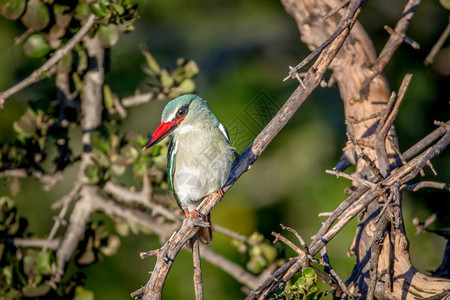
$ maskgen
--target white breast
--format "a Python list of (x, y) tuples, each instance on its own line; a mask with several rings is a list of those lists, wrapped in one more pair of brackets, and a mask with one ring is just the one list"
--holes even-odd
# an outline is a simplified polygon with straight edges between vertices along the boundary
[(213, 137), (210, 134), (222, 134), (220, 131), (212, 132), (195, 129), (191, 126), (190, 130), (185, 128), (189, 126), (180, 126), (177, 130), (176, 134), (177, 152), (175, 158), (175, 173), (173, 177), (173, 183), (174, 191), (178, 199), (187, 206), (190, 211), (196, 208), (206, 196), (216, 191), (224, 185), (229, 175), (232, 162), (232, 149), (226, 140), (221, 138)]

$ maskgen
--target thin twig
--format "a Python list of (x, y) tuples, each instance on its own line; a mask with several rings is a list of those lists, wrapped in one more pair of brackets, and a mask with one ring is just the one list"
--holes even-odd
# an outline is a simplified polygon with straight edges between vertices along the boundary
[(203, 289), (202, 272), (200, 254), (199, 242), (198, 237), (197, 238), (198, 233), (191, 239), (192, 247), (193, 263), (194, 271), (193, 280), (196, 300), (202, 300), (203, 298)]
[(58, 216), (57, 216), (54, 224), (47, 239), (47, 244), (43, 247), (42, 251), (46, 251), (49, 247), (51, 241), (53, 241), (56, 234), (60, 226), (63, 222), (71, 202), (79, 196), (79, 194), (81, 187), (81, 183), (77, 182), (72, 190), (59, 201), (64, 204), (63, 205), (63, 206)]
[(0, 243), (10, 243), (17, 247), (30, 248), (40, 248), (47, 247), (47, 249), (55, 250), (58, 247), (60, 240), (57, 238), (53, 240), (49, 241), (46, 239), (23, 238), (0, 238)]
[[(415, 144), (412, 146), (406, 151), (403, 154), (404, 159), (407, 161), (411, 159), (419, 153), (424, 150), (430, 145), (437, 139), (446, 133), (447, 129), (441, 126), (430, 133), (423, 138)], [(450, 126), (450, 120), (445, 123), (445, 124), (449, 126)]]
[(130, 107), (140, 105), (148, 102), (158, 97), (157, 93), (152, 92), (141, 94), (137, 92), (135, 92), (137, 93), (133, 96), (126, 97), (121, 99), (121, 103), (123, 107)]
[(282, 80), (285, 81), (291, 78), (297, 78), (296, 74), (304, 67), (312, 61), (328, 47), (332, 42), (336, 40), (337, 37), (353, 24), (356, 18), (356, 15), (355, 18), (345, 18), (343, 24), (337, 28), (335, 32), (325, 41), (305, 58), (301, 63), (294, 67), (290, 67), (289, 75)]
[(382, 176), (385, 177), (389, 174), (390, 166), (385, 142), (388, 134), (398, 113), (401, 104), (412, 77), (412, 74), (406, 74), (403, 79), (397, 97), (395, 97), (395, 93), (392, 94), (394, 95), (389, 101), (387, 107), (392, 106), (392, 109), (387, 113), (385, 117), (383, 115), (380, 119), (380, 122), (377, 129), (375, 133), (375, 139), (374, 146), (376, 153), (379, 165), (379, 169)]
[(377, 59), (373, 65), (371, 69), (372, 75), (367, 78), (360, 89), (360, 93), (363, 95), (368, 95), (369, 86), (373, 79), (379, 75), (387, 64), (391, 59), (397, 48), (404, 42), (405, 38), (405, 33), (414, 14), (416, 9), (421, 1), (419, 0), (409, 0), (404, 9), (402, 13), (402, 16), (397, 23), (394, 30), (394, 34), (391, 34), (389, 38)]
[(214, 226), (212, 226), (214, 230), (230, 237), (236, 240), (244, 242), (250, 245), (258, 245), (256, 244), (258, 243), (251, 239), (246, 236), (219, 225), (215, 224), (212, 225)]
[(390, 35), (399, 34), (403, 41), (409, 45), (413, 48), (417, 50), (420, 49), (420, 45), (415, 41), (410, 38), (403, 33), (397, 33), (390, 27), (386, 25), (385, 24), (384, 28)]
[(348, 138), (354, 146), (357, 156), (365, 161), (367, 165), (370, 169), (374, 175), (374, 181), (376, 182), (382, 179), (383, 177), (378, 168), (372, 160), (366, 155), (361, 147), (358, 142), (349, 131), (345, 131)]
[(282, 224), (280, 224), (283, 230), (286, 230), (294, 234), (299, 241), (302, 247), (306, 252), (307, 253), (309, 252), (308, 247), (306, 243), (302, 237), (297, 231), (290, 227), (286, 226)]
[(0, 177), (10, 177), (23, 178), (32, 177), (37, 179), (41, 181), (43, 185), (43, 189), (47, 191), (57, 184), (63, 180), (63, 173), (60, 171), (53, 173), (48, 174), (38, 170), (15, 169), (11, 169), (0, 172)]
[(412, 221), (413, 225), (415, 226), (416, 230), (415, 234), (417, 235), (426, 231), (429, 226), (437, 220), (437, 215), (436, 213), (432, 213), (424, 222), (421, 222), (418, 218), (414, 218)]
[(350, 0), (344, 0), (341, 2), (331, 10), (325, 15), (324, 14), (323, 18), (326, 19), (330, 17), (336, 13), (341, 9), (350, 3)]
[(377, 186), (378, 185), (374, 183), (364, 179), (345, 173), (339, 171), (333, 170), (327, 170), (325, 171), (327, 174), (331, 174), (336, 176), (336, 178), (343, 177), (350, 180), (358, 182), (372, 189), (375, 189)]
[(14, 38), (14, 42), (12, 46), (10, 48), (9, 46), (8, 52), (12, 51), (12, 49), (18, 45), (24, 40), (31, 34), (35, 31), (34, 30), (33, 28), (27, 28), (27, 30), (23, 32), (20, 36)]
[(328, 217), (332, 215), (332, 212), (322, 212), (318, 214), (318, 217)]
[[(389, 216), (385, 214), (386, 210), (385, 210), (380, 213), (378, 222), (376, 224), (376, 228), (371, 247), (371, 255), (369, 265), (370, 263), (370, 277), (367, 295), (367, 299), (373, 299), (377, 282), (378, 276), (378, 262), (381, 251), (382, 250), (385, 233), (390, 221)], [(390, 202), (386, 202), (385, 207), (388, 207), (389, 203)]]
[(336, 281), (343, 292), (347, 295), (349, 299), (354, 299), (354, 297), (352, 293), (348, 290), (348, 288), (345, 283), (335, 271), (332, 267), (327, 253), (327, 249), (325, 245), (321, 250), (320, 252), (322, 259), (322, 261), (326, 264), (325, 271), (326, 272), (330, 274)]
[(437, 182), (429, 181), (422, 181), (417, 183), (409, 185), (404, 185), (400, 187), (401, 190), (405, 190), (415, 192), (423, 188), (427, 188), (442, 189), (450, 192), (450, 184), (446, 183)]
[[(114, 198), (127, 202), (142, 205), (152, 210), (153, 215), (159, 215), (163, 216), (169, 220), (182, 220), (181, 215), (177, 214), (173, 211), (163, 206), (151, 201), (147, 191), (144, 188), (140, 191), (130, 191), (130, 189), (124, 186), (119, 185), (109, 181), (104, 185), (104, 190)], [(144, 176), (144, 187), (146, 186), (145, 179), (148, 176)]]
[(157, 250), (151, 250), (143, 252), (140, 253), (140, 258), (143, 259), (147, 257), (153, 256), (157, 256), (160, 252), (160, 249), (155, 249)]
[(273, 242), (274, 244), (280, 241), (287, 245), (288, 246), (297, 253), (297, 255), (302, 257), (306, 256), (306, 253), (291, 241), (285, 237), (278, 233), (274, 232), (270, 233), (275, 237), (275, 240)]
[(432, 63), (433, 63), (435, 57), (439, 51), (442, 47), (444, 43), (447, 39), (450, 34), (450, 20), (449, 23), (434, 46), (432, 48), (430, 52), (427, 56), (424, 62), (426, 66)]
[(258, 276), (253, 275), (247, 271), (240, 265), (231, 261), (225, 257), (214, 251), (210, 248), (204, 245), (200, 244), (201, 254), (202, 259), (207, 261), (213, 265), (219, 268), (234, 278), (238, 282), (242, 284), (251, 289), (255, 289), (267, 278), (269, 270), (274, 271), (276, 266), (269, 267), (267, 271), (262, 273)]

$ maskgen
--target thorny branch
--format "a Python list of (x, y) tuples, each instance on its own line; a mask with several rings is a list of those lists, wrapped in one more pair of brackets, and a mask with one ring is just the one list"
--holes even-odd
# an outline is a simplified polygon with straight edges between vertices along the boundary
[[(423, 153), (392, 173), (392, 174), (382, 181), (377, 183), (377, 189), (370, 189), (364, 186), (359, 188), (349, 197), (338, 206), (323, 224), (318, 233), (314, 236), (309, 248), (309, 253), (313, 256), (319, 252), (336, 234), (362, 210), (370, 203), (383, 194), (394, 185), (406, 183), (417, 175), (422, 168), (426, 166), (426, 162), (430, 160), (446, 148), (450, 143), (450, 129), (437, 143), (429, 148)], [(280, 286), (278, 282), (274, 282), (273, 278), (269, 278), (259, 287), (250, 294), (246, 299), (256, 299), (270, 294), (268, 292), (273, 289), (273, 285)], [(299, 262), (305, 258), (302, 257), (291, 260), (277, 270), (284, 275), (283, 271), (288, 268), (292, 271), (293, 267), (297, 272), (291, 272), (286, 281), (299, 271), (302, 266)], [(337, 223), (333, 224), (337, 219)]]
[(366, 80), (363, 84), (360, 92), (364, 95), (368, 95), (368, 89), (371, 82), (377, 75), (381, 73), (384, 68), (391, 59), (393, 55), (399, 46), (406, 40), (408, 40), (405, 33), (414, 14), (417, 8), (421, 1), (419, 0), (410, 0), (406, 5), (403, 11), (402, 16), (397, 23), (394, 30), (390, 32), (390, 36), (388, 40), (374, 64), (373, 64), (371, 69), (372, 73)]
[[(403, 166), (399, 167), (391, 163), (386, 159), (384, 165), (380, 167), (379, 157), (386, 157), (386, 139), (410, 79), (409, 74), (405, 79), (399, 92), (399, 98), (391, 97), (391, 102), (386, 104), (385, 109), (371, 114), (361, 115), (354, 119), (360, 122), (373, 119), (378, 121), (378, 131), (370, 133), (364, 132), (362, 138), (354, 133), (351, 127), (347, 127), (349, 137), (355, 146), (356, 151), (372, 172), (371, 176), (364, 177), (365, 182), (354, 176), (343, 175), (359, 184), (358, 188), (331, 213), (321, 228), (314, 237), (309, 247), (309, 254), (314, 255), (323, 248), (347, 223), (373, 203), (377, 199), (382, 199), (387, 195), (391, 195), (376, 219), (375, 224), (376, 231), (369, 249), (372, 253), (366, 254), (370, 261), (371, 266), (369, 287), (366, 296), (370, 299), (374, 297), (390, 299), (395, 298), (391, 292), (402, 293), (402, 282), (397, 278), (393, 279), (392, 275), (396, 272), (397, 276), (413, 268), (407, 264), (402, 264), (389, 261), (389, 267), (384, 266), (378, 271), (380, 260), (385, 259), (386, 255), (380, 256), (386, 245), (384, 241), (385, 230), (390, 230), (389, 224), (393, 224), (394, 234), (390, 235), (391, 243), (395, 247), (393, 256), (403, 252), (403, 257), (398, 257), (403, 261), (409, 259), (403, 225), (399, 188), (415, 177), (423, 168), (429, 164), (431, 158), (437, 155), (447, 147), (450, 142), (450, 133), (447, 127), (439, 128), (403, 154)], [(296, 259), (292, 259), (275, 272), (276, 276), (270, 277), (259, 287), (250, 294), (247, 299), (265, 299), (301, 268), (304, 260), (304, 255), (300, 255)], [(375, 78), (392, 56), (396, 47), (407, 38), (404, 33), (416, 7), (419, 1), (409, 1), (394, 33), (396, 37), (386, 45), (384, 54), (386, 61), (379, 59), (375, 66), (379, 69), (378, 73), (367, 79), (367, 86)], [(416, 279), (405, 279), (404, 284), (408, 284), (413, 292), (439, 296), (435, 293), (444, 287), (450, 288), (450, 282), (443, 280), (433, 280), (417, 272)], [(302, 26), (304, 19), (297, 17), (301, 14), (298, 10), (300, 5), (293, 1), (285, 6), (295, 7), (291, 13)], [(378, 148), (378, 160), (368, 151), (370, 157), (364, 153), (369, 148), (373, 149), (375, 144)], [(311, 35), (311, 11), (306, 14), (309, 26), (305, 26), (307, 32)], [(343, 162), (339, 164), (339, 171), (345, 170), (347, 163)], [(308, 3), (302, 4), (314, 11), (314, 4)], [(430, 146), (436, 139), (444, 135), (435, 145)], [(394, 270), (387, 274), (390, 278), (385, 279), (386, 270)], [(390, 291), (386, 290), (386, 286), (396, 286)], [(345, 78), (343, 85), (351, 79)], [(358, 144), (363, 142), (364, 146), (360, 148)], [(351, 92), (355, 90), (344, 86)], [(340, 171), (333, 173), (341, 175)], [(418, 157), (414, 157), (423, 151)], [(339, 63), (334, 61), (335, 66)]]

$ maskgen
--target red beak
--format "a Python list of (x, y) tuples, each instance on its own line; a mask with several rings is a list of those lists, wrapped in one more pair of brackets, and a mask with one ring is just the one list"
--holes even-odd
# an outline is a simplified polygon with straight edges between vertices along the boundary
[(185, 117), (182, 117), (177, 120), (166, 122), (162, 122), (156, 130), (145, 146), (143, 147), (143, 151), (144, 150), (152, 146), (157, 143), (163, 139), (173, 131), (184, 118)]

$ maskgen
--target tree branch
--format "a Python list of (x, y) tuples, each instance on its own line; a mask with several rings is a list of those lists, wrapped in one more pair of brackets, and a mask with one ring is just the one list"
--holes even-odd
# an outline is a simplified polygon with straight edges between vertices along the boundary
[(55, 52), (51, 58), (44, 63), (41, 67), (37, 69), (25, 79), (0, 94), (0, 109), (3, 109), (6, 99), (14, 94), (30, 85), (39, 81), (43, 78), (47, 76), (50, 69), (54, 66), (78, 44), (88, 32), (95, 22), (95, 15), (90, 15), (86, 20), (82, 27), (79, 30), (64, 46)]
[(194, 271), (193, 280), (196, 300), (203, 300), (203, 288), (202, 271), (201, 267), (200, 250), (200, 243), (198, 239), (197, 235), (196, 234), (192, 240), (191, 238), (192, 246), (193, 263)]
[(390, 60), (397, 49), (404, 41), (406, 36), (405, 33), (416, 10), (421, 1), (419, 0), (409, 0), (405, 7), (403, 11), (402, 16), (397, 23), (395, 27), (394, 31), (390, 36), (384, 47), (371, 69), (372, 73), (364, 82), (360, 91), (363, 94), (368, 94), (369, 85), (376, 76), (381, 73), (384, 68)]

